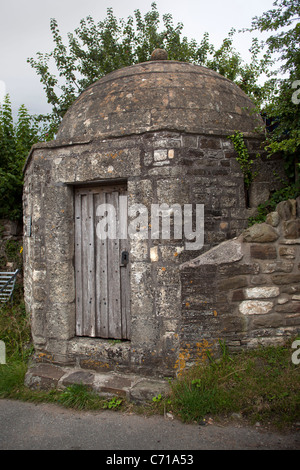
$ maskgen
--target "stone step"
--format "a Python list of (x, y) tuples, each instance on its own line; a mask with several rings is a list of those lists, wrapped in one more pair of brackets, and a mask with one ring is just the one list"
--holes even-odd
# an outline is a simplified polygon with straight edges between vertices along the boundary
[(99, 373), (94, 371), (72, 368), (63, 368), (52, 364), (40, 363), (29, 367), (25, 377), (25, 385), (31, 389), (36, 390), (43, 390), (47, 391), (53, 389), (62, 390), (73, 384), (81, 384), (85, 385), (102, 397), (111, 397), (118, 396), (126, 398), (129, 401), (140, 404), (153, 400), (152, 398), (159, 395), (166, 396), (169, 390), (169, 384), (167, 380), (155, 378), (146, 377), (136, 374), (123, 374), (111, 372)]

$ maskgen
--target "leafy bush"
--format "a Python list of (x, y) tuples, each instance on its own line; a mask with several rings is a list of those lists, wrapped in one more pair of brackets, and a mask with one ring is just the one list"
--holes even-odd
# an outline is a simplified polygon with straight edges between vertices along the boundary
[(237, 131), (232, 135), (228, 137), (233, 143), (235, 151), (238, 153), (236, 158), (240, 166), (244, 176), (244, 182), (246, 190), (249, 189), (252, 182), (255, 178), (258, 172), (253, 172), (252, 168), (254, 163), (253, 159), (251, 159), (246, 145), (244, 141), (244, 137), (242, 132)]
[(18, 119), (15, 125), (13, 121), (12, 110), (9, 95), (6, 95), (3, 103), (0, 107), (0, 198), (1, 202), (0, 207), (0, 218), (8, 218), (12, 220), (20, 219), (22, 214), (22, 204), (23, 176), (22, 171), (24, 163), (32, 145), (39, 140), (40, 130), (36, 120), (30, 115), (24, 105), (21, 105), (18, 112)]

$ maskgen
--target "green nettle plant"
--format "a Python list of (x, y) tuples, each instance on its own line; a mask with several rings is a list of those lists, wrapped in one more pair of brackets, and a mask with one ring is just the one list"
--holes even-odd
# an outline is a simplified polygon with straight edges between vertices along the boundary
[(21, 105), (18, 112), (18, 117), (15, 125), (13, 120), (11, 104), (9, 95), (6, 95), (3, 103), (0, 107), (0, 218), (8, 218), (12, 220), (20, 219), (22, 215), (22, 202), (23, 180), (22, 169), (31, 146), (39, 140), (41, 136), (39, 125), (34, 118), (30, 116), (25, 106)]

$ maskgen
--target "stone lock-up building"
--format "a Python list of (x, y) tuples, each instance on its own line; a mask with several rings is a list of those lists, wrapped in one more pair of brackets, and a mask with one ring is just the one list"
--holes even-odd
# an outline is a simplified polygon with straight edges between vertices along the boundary
[[(249, 195), (245, 195), (243, 176), (229, 137), (236, 129), (243, 132), (251, 156), (259, 151), (263, 136), (255, 129), (263, 122), (252, 112), (253, 104), (237, 85), (207, 68), (177, 61), (154, 60), (113, 71), (87, 88), (67, 111), (54, 141), (34, 145), (25, 165), (24, 206), (24, 275), (26, 308), (31, 314), (36, 361), (99, 371), (139, 372), (149, 376), (172, 375), (182, 367), (182, 359), (193, 359), (205, 341), (213, 342), (219, 338), (243, 346), (260, 327), (245, 321), (245, 304), (231, 311), (224, 280), (220, 290), (214, 283), (215, 265), (191, 261), (220, 244), (239, 236), (246, 227), (252, 208), (265, 200), (275, 182), (271, 180), (274, 168), (280, 174), (280, 161), (260, 158), (258, 175)], [(254, 273), (249, 261), (236, 270), (235, 278), (242, 274), (242, 283), (237, 280), (234, 301), (251, 299), (243, 290)], [(225, 257), (225, 263), (241, 263), (242, 255), (238, 248), (238, 256)], [(299, 281), (299, 275), (294, 272), (293, 285)], [(275, 325), (282, 326), (278, 314)], [(162, 218), (157, 211), (162, 204)], [(224, 266), (218, 257), (217, 267)]]

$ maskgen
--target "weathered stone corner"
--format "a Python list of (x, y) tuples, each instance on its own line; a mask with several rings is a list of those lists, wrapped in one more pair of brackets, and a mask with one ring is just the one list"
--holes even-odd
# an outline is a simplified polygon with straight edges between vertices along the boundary
[(200, 255), (196, 258), (181, 265), (180, 270), (193, 267), (195, 268), (202, 265), (218, 265), (226, 263), (232, 263), (238, 261), (240, 261), (243, 257), (241, 237), (223, 242), (219, 245)]

